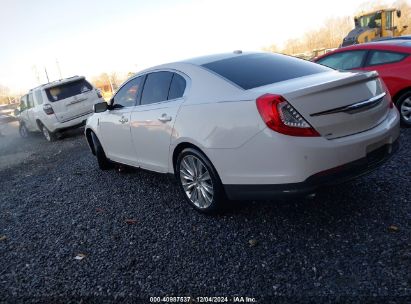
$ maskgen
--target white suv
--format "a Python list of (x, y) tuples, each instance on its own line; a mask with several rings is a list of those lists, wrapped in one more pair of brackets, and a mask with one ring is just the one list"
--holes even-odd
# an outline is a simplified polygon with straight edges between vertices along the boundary
[(56, 139), (58, 133), (68, 129), (79, 127), (85, 124), (86, 120), (93, 112), (93, 105), (102, 101), (101, 96), (98, 92), (84, 77), (76, 76), (42, 85), (29, 91), (29, 93), (21, 98), (20, 107), (20, 123), (19, 132), (22, 137), (27, 137), (32, 132), (41, 131), (48, 142)]

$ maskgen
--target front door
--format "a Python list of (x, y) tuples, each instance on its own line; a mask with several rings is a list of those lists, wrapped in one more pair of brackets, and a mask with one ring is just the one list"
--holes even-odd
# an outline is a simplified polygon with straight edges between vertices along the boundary
[(99, 122), (99, 128), (100, 140), (107, 157), (112, 160), (118, 162), (134, 166), (138, 166), (138, 159), (132, 140), (130, 130), (131, 113), (135, 107), (137, 97), (139, 96), (142, 77), (138, 77), (130, 80), (120, 88), (113, 98), (109, 110), (101, 114)]

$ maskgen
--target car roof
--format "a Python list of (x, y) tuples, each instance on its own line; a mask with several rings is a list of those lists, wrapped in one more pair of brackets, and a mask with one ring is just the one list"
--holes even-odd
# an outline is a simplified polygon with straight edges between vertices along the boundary
[(223, 53), (204, 56), (196, 57), (180, 61), (180, 62), (185, 63), (189, 63), (197, 65), (203, 65), (208, 63), (230, 58), (243, 56), (253, 54), (260, 54), (257, 52), (249, 52), (235, 51), (231, 53)]
[(200, 66), (209, 63), (221, 60), (226, 59), (253, 54), (261, 54), (265, 52), (249, 52), (235, 51), (231, 53), (225, 53), (215, 54), (197, 57), (182, 60), (153, 66), (137, 72), (133, 77), (137, 77), (143, 74), (158, 70), (165, 69), (175, 69), (183, 71), (188, 68), (195, 66)]

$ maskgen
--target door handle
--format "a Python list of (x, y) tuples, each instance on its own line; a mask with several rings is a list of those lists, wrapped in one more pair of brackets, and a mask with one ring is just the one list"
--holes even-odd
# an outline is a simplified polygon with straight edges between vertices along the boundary
[(164, 122), (168, 122), (172, 120), (172, 117), (167, 115), (168, 114), (163, 113), (165, 114), (162, 114), (162, 116), (158, 118), (159, 121)]
[(129, 121), (128, 120), (128, 119), (123, 117), (118, 121), (123, 124)]

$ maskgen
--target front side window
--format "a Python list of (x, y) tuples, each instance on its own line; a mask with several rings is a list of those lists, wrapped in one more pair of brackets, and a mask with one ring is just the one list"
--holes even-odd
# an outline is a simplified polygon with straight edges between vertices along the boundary
[(131, 80), (123, 86), (120, 89), (113, 98), (113, 101), (112, 106), (119, 108), (127, 107), (131, 107), (135, 105), (140, 88), (142, 79), (142, 76), (140, 76)]
[(21, 98), (20, 103), (20, 111), (23, 111), (27, 109), (27, 95), (25, 95)]
[(391, 12), (386, 12), (386, 25), (385, 29), (387, 30), (391, 30), (392, 28), (392, 17), (394, 12), (393, 11)]
[(406, 57), (407, 57), (407, 54), (393, 52), (379, 51), (373, 51), (368, 61), (368, 65), (377, 65), (398, 62), (402, 60)]
[(366, 55), (367, 51), (364, 50), (360, 51), (353, 51), (341, 52), (330, 55), (317, 61), (317, 63), (336, 69), (341, 70), (349, 70), (358, 68), (362, 67), (363, 62)]
[(171, 83), (168, 95), (168, 100), (170, 100), (180, 98), (183, 96), (186, 86), (186, 82), (184, 78), (178, 74), (174, 73)]
[(85, 79), (81, 79), (73, 82), (66, 83), (46, 89), (46, 93), (48, 98), (50, 102), (54, 102), (68, 98), (77, 95), (90, 91), (93, 89), (90, 83), (88, 83)]
[(149, 104), (168, 100), (168, 95), (173, 74), (172, 72), (154, 72), (147, 75), (147, 76), (142, 94), (141, 105)]

